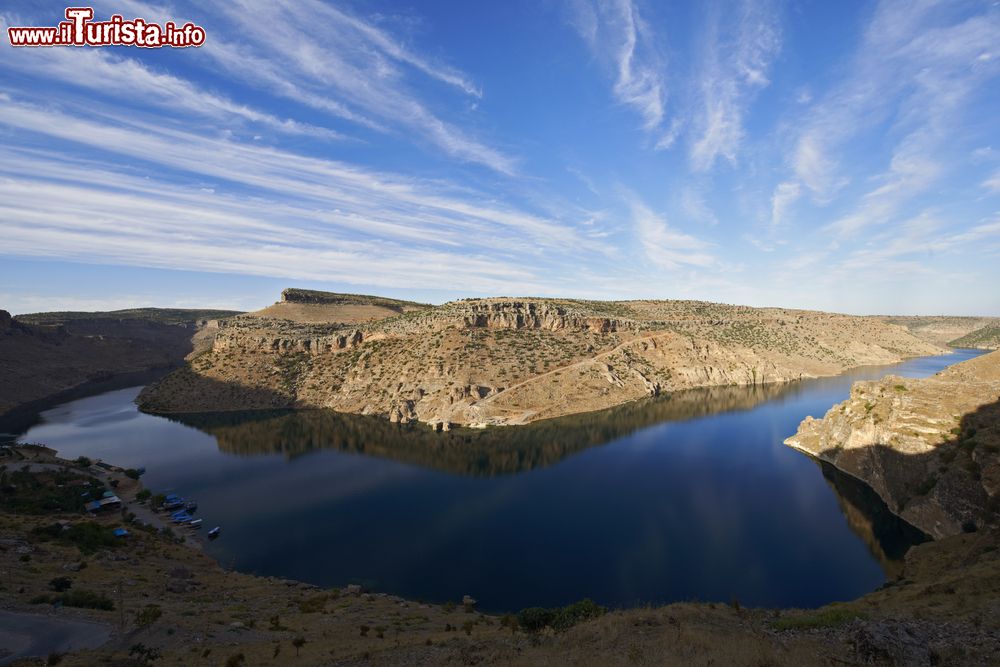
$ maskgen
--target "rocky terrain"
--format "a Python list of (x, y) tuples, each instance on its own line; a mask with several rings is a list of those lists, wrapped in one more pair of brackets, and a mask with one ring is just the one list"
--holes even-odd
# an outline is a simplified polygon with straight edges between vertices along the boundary
[[(106, 665), (399, 665), (428, 664), (485, 665), (989, 665), (1000, 650), (1000, 542), (995, 531), (961, 534), (912, 548), (897, 575), (878, 590), (856, 600), (812, 610), (746, 609), (736, 599), (726, 603), (679, 603), (659, 607), (609, 611), (585, 600), (558, 610), (528, 609), (504, 616), (480, 613), (471, 597), (438, 605), (409, 600), (352, 585), (324, 590), (305, 583), (228, 571), (201, 551), (186, 545), (173, 530), (145, 524), (152, 515), (139, 483), (115, 466), (60, 460), (43, 447), (0, 448), (0, 606), (9, 615), (50, 624), (49, 642), (57, 647), (65, 623), (94, 622), (108, 640), (98, 647), (66, 652), (60, 650), (15, 664)], [(81, 487), (97, 492), (111, 485), (126, 504), (123, 510), (90, 518), (77, 509)], [(112, 529), (128, 525), (128, 537), (113, 537)]]
[(807, 418), (785, 443), (829, 463), (869, 484), (896, 514), (936, 539), (996, 526), (1000, 509), (1000, 352), (993, 352), (950, 367), (930, 378), (917, 380), (888, 376), (877, 382), (855, 382), (848, 400), (833, 407), (821, 420)]
[(950, 342), (951, 346), (995, 350), (1000, 348), (1000, 324), (985, 326)]
[[(0, 392), (0, 420), (17, 409), (28, 410), (37, 407), (36, 402), (77, 388), (87, 383), (123, 374), (135, 373), (179, 364), (194, 348), (192, 338), (210, 318), (236, 314), (228, 311), (213, 311), (158, 309), (136, 309), (101, 313), (42, 313), (12, 317), (5, 311), (0, 311)], [(205, 339), (203, 350), (211, 346), (211, 340)]]
[(959, 316), (890, 316), (881, 318), (886, 322), (904, 327), (917, 337), (935, 344), (957, 347), (980, 347), (971, 343), (963, 338), (972, 335), (979, 330), (992, 327), (1000, 327), (1000, 318)]
[(516, 424), (611, 407), (643, 397), (692, 387), (765, 384), (836, 374), (858, 365), (895, 363), (906, 357), (943, 353), (945, 349), (879, 318), (771, 308), (762, 309), (691, 301), (643, 301), (611, 302), (526, 298), (465, 299), (435, 307), (371, 297), (285, 290), (282, 301), (271, 308), (220, 322), (212, 349), (144, 391), (138, 402), (145, 411), (168, 413), (280, 408), (329, 408), (342, 412), (384, 416), (394, 422), (422, 421), (439, 427)]

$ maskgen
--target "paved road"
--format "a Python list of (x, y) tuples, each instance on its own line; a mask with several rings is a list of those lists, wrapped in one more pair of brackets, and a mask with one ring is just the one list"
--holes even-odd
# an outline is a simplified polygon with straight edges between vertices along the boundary
[(108, 641), (111, 629), (106, 625), (54, 615), (49, 616), (5, 611), (0, 611), (0, 665), (8, 664), (17, 659), (35, 656), (44, 658), (53, 653), (64, 653), (69, 651), (96, 648)]

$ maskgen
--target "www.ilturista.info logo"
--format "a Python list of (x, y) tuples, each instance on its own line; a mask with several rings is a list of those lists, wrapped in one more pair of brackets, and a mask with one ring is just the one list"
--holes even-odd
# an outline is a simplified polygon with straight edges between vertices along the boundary
[(94, 11), (89, 7), (70, 7), (65, 10), (66, 21), (60, 21), (56, 27), (8, 27), (7, 32), (12, 47), (91, 46), (136, 46), (146, 48), (173, 47), (177, 48), (202, 46), (207, 38), (205, 29), (190, 22), (178, 27), (172, 20), (161, 25), (138, 18), (126, 20), (120, 15), (112, 15), (108, 21), (93, 21)]

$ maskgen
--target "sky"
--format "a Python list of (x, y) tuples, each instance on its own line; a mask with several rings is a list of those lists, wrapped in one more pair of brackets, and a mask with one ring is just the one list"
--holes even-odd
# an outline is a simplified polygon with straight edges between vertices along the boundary
[(139, 306), (261, 308), (288, 286), (383, 295), (435, 303), (472, 296), (556, 296), (603, 299), (688, 299), (857, 313), (1000, 315), (1000, 2), (909, 0), (905, 2), (557, 0), (371, 2), (94, 2), (96, 21), (115, 15), (204, 26), (205, 45), (187, 49), (119, 47), (11, 48), (6, 26), (53, 26), (63, 19), (64, 4), (13, 1), (0, 6), (0, 307), (16, 313), (50, 310), (97, 310)]

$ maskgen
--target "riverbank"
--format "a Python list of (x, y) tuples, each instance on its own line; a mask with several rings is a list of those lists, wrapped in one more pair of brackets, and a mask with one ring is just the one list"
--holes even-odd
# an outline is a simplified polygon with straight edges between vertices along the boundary
[(1000, 352), (993, 352), (950, 367), (927, 379), (906, 379), (890, 375), (878, 381), (854, 383), (848, 400), (832, 407), (821, 420), (807, 417), (796, 434), (785, 441), (788, 445), (831, 464), (870, 485), (899, 517), (936, 538), (997, 526), (1000, 514)]
[[(1, 608), (36, 613), (53, 608), (40, 600), (56, 598), (52, 583), (61, 577), (71, 581), (69, 590), (88, 591), (109, 601), (111, 609), (77, 609), (64, 605), (56, 614), (101, 623), (109, 629), (111, 639), (105, 646), (65, 656), (60, 664), (81, 665), (125, 659), (135, 646), (158, 653), (168, 662), (215, 666), (242, 654), (246, 664), (283, 664), (293, 658), (302, 665), (339, 664), (644, 664), (852, 664), (876, 659), (888, 664), (985, 664), (1000, 648), (1000, 629), (995, 609), (1000, 591), (1000, 540), (994, 531), (960, 536), (913, 548), (898, 579), (857, 600), (810, 611), (747, 609), (738, 604), (677, 604), (604, 613), (579, 606), (558, 629), (540, 627), (558, 617), (528, 611), (504, 617), (478, 613), (472, 604), (426, 604), (352, 586), (327, 590), (299, 582), (260, 577), (226, 570), (203, 553), (160, 532), (135, 531), (123, 541), (93, 548), (57, 538), (45, 540), (43, 528), (61, 520), (73, 525), (88, 521), (77, 512), (18, 513), (6, 510), (0, 514)], [(36, 449), (30, 465), (63, 467), (72, 475), (84, 469)], [(107, 530), (121, 522), (121, 516), (96, 519)], [(44, 479), (49, 470), (27, 473)], [(137, 483), (122, 491), (131, 494), (140, 488)], [(6, 460), (8, 474), (19, 467)]]

